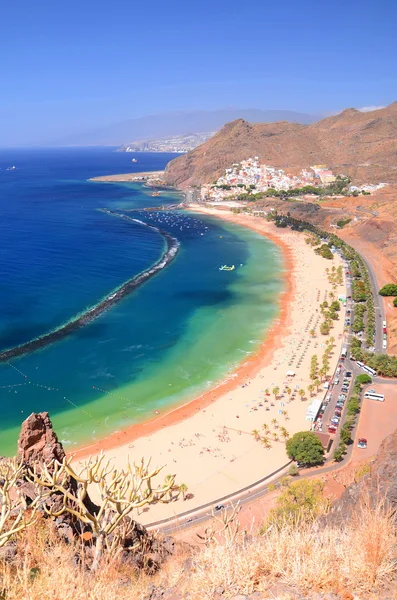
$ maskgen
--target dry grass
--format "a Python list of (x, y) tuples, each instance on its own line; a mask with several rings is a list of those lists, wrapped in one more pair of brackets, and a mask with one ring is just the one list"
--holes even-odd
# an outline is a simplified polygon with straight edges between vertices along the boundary
[(59, 543), (47, 526), (29, 530), (19, 544), (19, 559), (16, 565), (0, 564), (0, 587), (8, 600), (122, 600), (141, 599), (148, 595), (149, 586), (173, 587), (181, 593), (190, 592), (191, 600), (212, 599), (217, 586), (225, 589), (225, 598), (238, 594), (248, 594), (258, 590), (265, 594), (276, 582), (304, 593), (315, 590), (320, 592), (347, 591), (364, 598), (371, 593), (380, 598), (382, 587), (397, 579), (397, 533), (395, 520), (380, 501), (374, 509), (363, 498), (352, 519), (341, 528), (328, 526), (320, 529), (316, 523), (306, 523), (297, 528), (289, 524), (280, 529), (274, 527), (264, 535), (258, 535), (232, 542), (220, 541), (202, 547), (190, 557), (189, 566), (186, 565), (187, 554), (171, 558), (157, 575), (151, 577), (135, 573), (115, 560), (108, 560), (94, 576), (83, 565), (76, 566), (76, 557), (80, 548)]

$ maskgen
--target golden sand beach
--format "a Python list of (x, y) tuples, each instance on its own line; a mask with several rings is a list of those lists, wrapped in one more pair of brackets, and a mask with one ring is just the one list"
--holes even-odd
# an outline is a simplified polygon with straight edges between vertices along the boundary
[[(343, 308), (329, 336), (319, 334), (318, 328), (321, 322), (320, 303), (327, 299), (332, 288), (325, 269), (341, 264), (341, 260), (336, 254), (332, 263), (315, 254), (310, 246), (305, 243), (305, 235), (288, 229), (278, 229), (263, 219), (199, 206), (194, 209), (250, 228), (270, 238), (284, 250), (287, 288), (280, 300), (280, 311), (277, 321), (268, 333), (256, 355), (246, 360), (236, 372), (230, 373), (220, 385), (187, 404), (145, 424), (132, 426), (78, 452), (75, 461), (82, 462), (88, 455), (103, 451), (116, 467), (123, 468), (128, 459), (139, 461), (141, 457), (152, 457), (152, 466), (164, 465), (163, 476), (176, 473), (176, 482), (186, 484), (193, 497), (187, 500), (182, 499), (148, 508), (138, 518), (144, 524), (172, 516), (225, 496), (257, 481), (286, 464), (288, 460), (285, 450), (283, 427), (291, 435), (298, 431), (310, 429), (311, 422), (306, 419), (306, 412), (311, 400), (325, 396), (323, 387), (311, 397), (307, 390), (309, 384), (310, 358), (317, 353), (320, 362), (330, 335), (335, 338), (335, 347), (330, 362), (330, 374), (335, 370), (343, 338), (344, 318)], [(254, 439), (253, 430), (259, 430), (261, 437), (267, 438), (269, 447)], [(345, 285), (338, 287), (334, 294), (345, 293)], [(299, 394), (299, 388), (307, 392), (303, 400)], [(315, 338), (309, 333), (314, 327), (317, 333)], [(273, 388), (279, 388), (278, 394), (273, 393)], [(295, 376), (287, 375), (292, 370)]]

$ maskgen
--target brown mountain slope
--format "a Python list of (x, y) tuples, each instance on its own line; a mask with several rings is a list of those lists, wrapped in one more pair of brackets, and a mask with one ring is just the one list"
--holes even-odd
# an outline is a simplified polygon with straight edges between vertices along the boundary
[(261, 162), (293, 170), (314, 164), (325, 163), (338, 172), (349, 173), (357, 181), (367, 180), (376, 181), (397, 181), (397, 101), (384, 109), (364, 113), (354, 109), (348, 109), (339, 114), (310, 125), (301, 125), (287, 122), (250, 124), (240, 119), (226, 125), (212, 138), (194, 150), (170, 162), (165, 173), (167, 183), (184, 187), (210, 182), (234, 162), (238, 162), (251, 156), (259, 156)]

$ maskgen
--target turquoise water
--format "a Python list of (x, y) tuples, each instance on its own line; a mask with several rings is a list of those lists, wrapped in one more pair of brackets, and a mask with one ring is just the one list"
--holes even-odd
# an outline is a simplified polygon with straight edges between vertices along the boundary
[[(282, 258), (276, 245), (251, 231), (200, 214), (128, 211), (178, 199), (173, 193), (154, 198), (138, 184), (113, 185), (86, 182), (87, 177), (103, 174), (162, 168), (171, 157), (167, 155), (141, 155), (137, 165), (131, 165), (128, 155), (101, 149), (66, 149), (54, 151), (14, 151), (13, 156), (0, 151), (0, 188), (2, 252), (0, 265), (1, 285), (0, 348), (4, 349), (30, 340), (49, 331), (96, 303), (130, 278), (149, 268), (164, 252), (164, 240), (159, 233), (142, 225), (118, 219), (97, 210), (105, 207), (128, 215), (160, 228), (178, 239), (180, 246), (175, 259), (159, 273), (95, 320), (62, 340), (23, 357), (0, 364), (0, 399), (2, 411), (0, 454), (13, 454), (21, 420), (33, 411), (49, 411), (60, 438), (70, 449), (153, 415), (190, 398), (211, 386), (255, 350), (277, 312), (277, 300), (282, 287)], [(219, 265), (236, 264), (236, 271), (219, 271)], [(4, 169), (14, 163), (18, 168), (10, 173)]]

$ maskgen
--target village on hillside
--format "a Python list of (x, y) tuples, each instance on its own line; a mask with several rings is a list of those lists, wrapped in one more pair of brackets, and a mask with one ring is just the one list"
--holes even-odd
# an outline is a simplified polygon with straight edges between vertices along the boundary
[(282, 169), (260, 163), (259, 157), (255, 156), (234, 164), (225, 170), (225, 174), (221, 176), (211, 184), (201, 185), (201, 201), (219, 201), (227, 199), (254, 199), (260, 195), (271, 195), (272, 191), (276, 195), (286, 192), (288, 196), (308, 194), (320, 195), (325, 194), (357, 195), (361, 193), (367, 196), (388, 184), (382, 183), (375, 185), (352, 186), (350, 179), (342, 175), (337, 176), (325, 165), (314, 165), (307, 169), (302, 169), (298, 175), (289, 173)]

